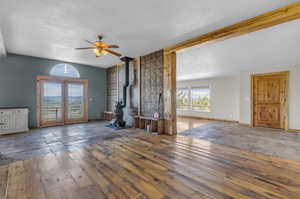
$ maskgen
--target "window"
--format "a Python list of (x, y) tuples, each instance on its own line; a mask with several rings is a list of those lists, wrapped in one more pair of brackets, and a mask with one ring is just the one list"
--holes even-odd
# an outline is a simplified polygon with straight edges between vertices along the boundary
[(192, 88), (191, 91), (191, 98), (192, 110), (200, 111), (205, 112), (210, 112), (210, 91), (209, 87), (200, 87), (196, 88)]
[(211, 111), (210, 100), (210, 89), (207, 85), (202, 87), (188, 88), (183, 88), (177, 89), (177, 109), (180, 110), (191, 110), (203, 112), (209, 112)]
[(80, 75), (77, 69), (71, 65), (67, 64), (59, 64), (55, 66), (54, 66), (50, 72), (51, 75), (55, 76), (70, 77), (75, 78), (79, 78), (80, 76)]
[(189, 89), (185, 88), (181, 89), (177, 89), (177, 109), (185, 110), (189, 109), (190, 105), (189, 94)]

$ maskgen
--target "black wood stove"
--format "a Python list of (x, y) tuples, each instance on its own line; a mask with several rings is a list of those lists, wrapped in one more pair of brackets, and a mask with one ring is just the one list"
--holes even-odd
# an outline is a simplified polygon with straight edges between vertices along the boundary
[(125, 62), (125, 83), (123, 86), (123, 101), (118, 101), (115, 106), (114, 115), (115, 118), (110, 125), (107, 126), (116, 129), (125, 128), (126, 126), (126, 121), (124, 121), (124, 113), (123, 109), (127, 106), (127, 88), (129, 85), (129, 64), (133, 59), (134, 58), (127, 57), (123, 57), (122, 56), (121, 61)]

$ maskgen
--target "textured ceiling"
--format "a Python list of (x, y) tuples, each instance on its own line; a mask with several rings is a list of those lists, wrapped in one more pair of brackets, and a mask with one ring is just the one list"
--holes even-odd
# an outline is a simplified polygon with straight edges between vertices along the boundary
[(182, 51), (177, 54), (177, 80), (183, 80), (209, 78), (219, 76), (225, 76), (236, 75), (241, 71), (248, 71), (260, 68), (294, 66), (300, 65), (300, 20), (297, 20), (241, 36), (219, 42), (197, 46)]
[(74, 51), (75, 47), (87, 46), (83, 39), (94, 40), (97, 33), (103, 33), (106, 43), (121, 45), (119, 51), (124, 55), (134, 57), (143, 55), (179, 42), (214, 30), (286, 5), (298, 1), (294, 0), (229, 0), (225, 1), (215, 0), (190, 0), (186, 1), (180, 0), (111, 0), (107, 1), (95, 0), (22, 0), (0, 0), (0, 26), (3, 32), (5, 42), (8, 52), (60, 60), (97, 66), (106, 67), (119, 62), (118, 58), (107, 55), (98, 59), (89, 51)]

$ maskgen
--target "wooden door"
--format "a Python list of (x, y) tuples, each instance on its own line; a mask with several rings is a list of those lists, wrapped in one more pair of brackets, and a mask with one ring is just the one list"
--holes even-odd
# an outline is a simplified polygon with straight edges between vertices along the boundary
[(255, 75), (252, 76), (252, 96), (253, 108), (252, 112), (253, 116), (253, 126), (267, 127), (271, 128), (286, 129), (287, 127), (287, 90), (288, 72), (281, 72), (279, 73), (275, 73)]

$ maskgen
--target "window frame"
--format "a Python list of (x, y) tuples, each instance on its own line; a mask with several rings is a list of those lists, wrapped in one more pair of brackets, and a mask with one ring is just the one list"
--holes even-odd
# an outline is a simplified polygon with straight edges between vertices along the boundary
[[(211, 91), (210, 86), (194, 86), (190, 88), (190, 94), (191, 106), (191, 110), (194, 111), (207, 113), (211, 112), (211, 102), (210, 104), (211, 100), (210, 97)], [(194, 105), (193, 102), (193, 90), (196, 89), (207, 89), (208, 91), (208, 104), (207, 106), (201, 105)], [(206, 110), (197, 109), (199, 110), (193, 108), (195, 107), (199, 107), (202, 108), (200, 107), (208, 108), (207, 112)]]
[[(176, 89), (176, 99), (177, 97), (178, 90), (184, 90), (184, 89), (188, 90), (188, 102), (187, 109), (183, 109), (178, 107), (177, 99), (176, 102), (176, 110), (179, 111), (190, 111), (197, 112), (208, 113), (212, 112), (211, 103), (211, 87), (208, 85), (204, 85), (206, 86), (197, 86), (181, 87)], [(208, 89), (209, 91), (208, 101), (209, 105), (207, 106), (201, 106), (193, 105), (192, 93), (193, 89), (202, 89), (200, 88), (204, 89)], [(207, 110), (208, 111), (204, 110), (199, 109), (199, 110), (192, 108), (194, 107), (205, 107), (209, 109)]]
[[(176, 109), (179, 110), (183, 110), (183, 111), (191, 109), (190, 108), (191, 103), (190, 98), (190, 88), (186, 87), (182, 87), (184, 88), (177, 88), (176, 91)], [(188, 99), (187, 97), (188, 103), (187, 105), (181, 105), (184, 107), (186, 106), (187, 108), (186, 109), (182, 108), (179, 108), (178, 105), (177, 98), (178, 94), (178, 90), (187, 90), (188, 94)]]
[[(50, 71), (50, 76), (59, 77), (69, 78), (73, 78), (77, 79), (81, 77), (81, 76), (77, 68), (70, 64), (62, 63), (58, 64), (57, 64), (52, 67)], [(66, 73), (68, 72), (60, 74), (60, 71), (59, 71), (55, 69), (59, 69), (60, 66), (63, 66), (65, 71), (67, 71), (67, 68), (71, 69), (68, 71), (74, 71), (71, 73)], [(75, 74), (75, 76), (73, 75), (63, 75), (66, 74)]]

